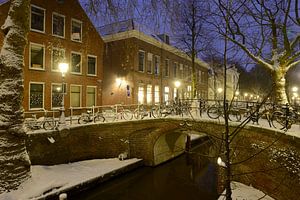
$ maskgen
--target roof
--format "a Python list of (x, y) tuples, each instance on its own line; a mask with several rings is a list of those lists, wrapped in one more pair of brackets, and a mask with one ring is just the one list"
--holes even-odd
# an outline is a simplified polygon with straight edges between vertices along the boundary
[[(173, 53), (176, 55), (188, 60), (192, 59), (184, 52), (175, 47), (164, 42), (162, 37), (161, 36), (154, 33), (149, 29), (145, 26), (139, 24), (134, 21), (135, 20), (129, 19), (131, 20), (127, 20), (110, 24), (97, 28), (98, 31), (101, 35), (104, 41), (104, 42), (108, 42), (120, 40), (130, 38), (136, 38), (143, 41)], [(205, 62), (197, 58), (196, 63), (208, 69), (209, 65)]]
[(11, 0), (0, 0), (0, 5), (1, 5), (8, 2), (9, 1)]

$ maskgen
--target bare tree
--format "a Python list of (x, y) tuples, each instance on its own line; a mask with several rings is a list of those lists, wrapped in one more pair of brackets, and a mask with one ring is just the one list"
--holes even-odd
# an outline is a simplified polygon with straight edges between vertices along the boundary
[(233, 2), (230, 8), (226, 7), (228, 0), (223, 0), (219, 1), (214, 1), (215, 3), (212, 7), (219, 7), (221, 11), (216, 13), (228, 13), (228, 32), (225, 32), (224, 25), (216, 23), (224, 17), (223, 15), (217, 14), (210, 19), (210, 24), (214, 26), (219, 33), (224, 36), (248, 55), (255, 62), (269, 70), (273, 77), (273, 81), (275, 85), (276, 98), (276, 102), (281, 104), (288, 103), (288, 98), (286, 92), (286, 73), (292, 68), (300, 64), (300, 50), (299, 48), (300, 34), (298, 30), (300, 25), (299, 10), (299, 4), (298, 0), (276, 0), (272, 1), (256, 0), (238, 0)]
[(0, 69), (1, 73), (0, 80), (0, 148), (1, 155), (0, 164), (1, 167), (0, 192), (7, 190), (14, 189), (29, 176), (30, 168), (30, 162), (25, 147), (25, 137), (26, 135), (23, 123), (24, 119), (22, 103), (24, 86), (23, 81), (24, 55), (24, 51), (27, 40), (27, 34), (29, 30), (29, 8), (30, 0), (11, 0), (8, 15), (4, 24), (1, 28), (5, 35), (3, 44), (0, 53)]

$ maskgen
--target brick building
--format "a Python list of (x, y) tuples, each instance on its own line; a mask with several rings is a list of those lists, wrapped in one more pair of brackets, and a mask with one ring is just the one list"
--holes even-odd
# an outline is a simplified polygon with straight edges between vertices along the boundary
[[(174, 99), (176, 96), (180, 98), (191, 98), (192, 89), (191, 76), (192, 72), (191, 61), (187, 54), (174, 47), (169, 44), (169, 37), (166, 35), (154, 35), (146, 34), (139, 30), (138, 24), (131, 20), (121, 22), (105, 26), (98, 29), (105, 43), (104, 60), (103, 98), (103, 105), (120, 103), (129, 104), (135, 104), (140, 103), (149, 105)], [(198, 86), (198, 97), (207, 98), (208, 90), (208, 65), (198, 59), (196, 61), (196, 71)], [(181, 83), (179, 87), (174, 86), (176, 81)]]
[[(30, 15), (30, 32), (28, 35), (28, 42), (25, 52), (24, 85), (24, 100), (23, 104), (25, 111), (30, 111), (44, 109), (50, 110), (61, 107), (63, 87), (62, 86), (62, 75), (58, 67), (58, 63), (65, 62), (69, 64), (69, 69), (65, 76), (65, 83), (64, 87), (65, 95), (65, 107), (82, 107), (96, 105), (101, 105), (102, 98), (101, 93), (103, 74), (103, 55), (104, 43), (96, 30), (77, 0), (31, 0)], [(0, 23), (3, 24), (8, 12), (9, 6), (9, 1), (0, 5)], [(4, 35), (0, 32), (0, 40), (2, 45)]]

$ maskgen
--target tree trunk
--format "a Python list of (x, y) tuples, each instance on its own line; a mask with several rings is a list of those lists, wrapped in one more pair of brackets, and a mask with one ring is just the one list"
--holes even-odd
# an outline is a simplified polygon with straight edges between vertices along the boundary
[(288, 99), (286, 91), (286, 80), (285, 78), (286, 72), (282, 70), (280, 70), (282, 68), (279, 68), (279, 70), (276, 70), (273, 72), (273, 76), (275, 87), (275, 103), (280, 104), (284, 104), (288, 103)]
[(24, 113), (22, 105), (24, 85), (23, 80), (24, 56), (24, 52), (27, 40), (27, 34), (29, 30), (29, 10), (30, 0), (10, 0), (10, 7), (7, 18), (4, 24), (1, 28), (5, 35), (4, 41), (0, 53), (0, 153), (1, 157), (0, 162), (0, 193), (5, 191), (14, 189), (30, 175), (30, 163), (28, 155), (26, 151), (25, 142), (26, 134), (24, 128)]

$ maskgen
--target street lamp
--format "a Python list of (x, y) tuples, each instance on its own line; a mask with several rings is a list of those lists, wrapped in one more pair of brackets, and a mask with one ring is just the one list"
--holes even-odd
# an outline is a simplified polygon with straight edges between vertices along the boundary
[(293, 88), (292, 86), (292, 92), (296, 92), (294, 93), (298, 92), (298, 87), (294, 86)]
[(68, 63), (59, 63), (59, 65), (58, 66), (60, 71), (62, 75), (62, 94), (61, 111), (61, 117), (60, 115), (59, 123), (64, 125), (66, 124), (65, 117), (65, 108), (64, 104), (65, 90), (64, 83), (65, 85), (64, 81), (66, 80), (64, 80), (66, 72), (67, 72), (69, 67)]

